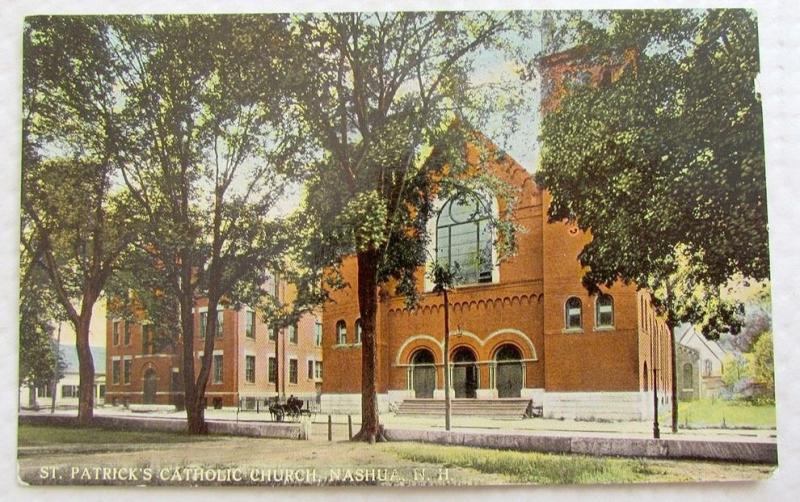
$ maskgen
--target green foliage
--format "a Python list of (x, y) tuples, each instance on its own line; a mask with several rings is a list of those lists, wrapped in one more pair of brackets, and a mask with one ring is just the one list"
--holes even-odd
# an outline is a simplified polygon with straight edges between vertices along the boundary
[(750, 371), (747, 363), (747, 359), (741, 355), (727, 354), (723, 360), (722, 371), (722, 381), (726, 388), (730, 392), (734, 392), (736, 387), (744, 380), (750, 377)]
[(772, 331), (767, 331), (760, 336), (753, 346), (752, 357), (752, 375), (755, 381), (764, 386), (765, 394), (765, 398), (774, 400), (775, 387), (774, 378), (774, 361), (773, 340)]
[[(126, 185), (137, 201), (142, 219), (138, 256), (129, 261), (128, 279), (137, 280), (136, 293), (148, 312), (168, 325), (177, 323), (177, 296), (209, 296), (227, 303), (258, 305), (269, 270), (279, 270), (284, 266), (281, 256), (293, 233), (288, 223), (270, 215), (290, 186), (301, 178), (307, 153), (301, 122), (281, 86), (288, 70), (284, 39), (288, 36), (285, 16), (155, 16), (118, 18), (113, 21), (114, 47), (120, 58), (121, 92), (125, 97), (130, 142), (125, 146), (124, 157), (137, 160), (123, 167)], [(192, 271), (190, 285), (178, 279), (187, 265)], [(165, 297), (172, 314), (160, 312)]]
[[(90, 310), (132, 237), (128, 207), (130, 200), (114, 185), (119, 147), (120, 121), (119, 104), (114, 89), (114, 59), (108, 46), (106, 26), (101, 18), (36, 17), (27, 19), (24, 42), (22, 206), (22, 243), (34, 266), (43, 269), (63, 313), (75, 326), (83, 308)], [(71, 302), (77, 299), (89, 304), (75, 308)]]
[[(713, 336), (736, 320), (734, 307), (720, 300), (719, 288), (737, 274), (762, 280), (769, 276), (767, 223), (761, 103), (754, 84), (759, 71), (756, 18), (752, 12), (743, 10), (671, 11), (618, 11), (597, 12), (572, 23), (573, 37), (585, 50), (576, 68), (600, 65), (620, 69), (612, 80), (595, 86), (570, 85), (559, 107), (544, 118), (541, 131), (542, 157), (536, 180), (554, 196), (549, 212), (550, 221), (572, 220), (593, 236), (578, 257), (589, 270), (584, 280), (588, 285), (607, 284), (621, 278), (644, 286), (661, 287), (660, 299), (673, 318), (707, 323), (703, 333)], [(684, 290), (684, 300), (695, 305), (675, 306), (678, 295), (670, 293), (670, 287)]]
[[(378, 250), (377, 283), (396, 278), (397, 289), (412, 302), (417, 296), (413, 273), (426, 262), (427, 222), (432, 216), (434, 199), (480, 188), (494, 196), (508, 196), (509, 210), (513, 209), (513, 191), (488, 173), (472, 170), (466, 162), (465, 147), (469, 141), (485, 159), (498, 154), (489, 151), (487, 141), (474, 133), (485, 122), (488, 111), (496, 111), (501, 104), (469, 80), (479, 49), (512, 50), (522, 27), (530, 27), (530, 18), (517, 13), (450, 13), (403, 12), (306, 15), (294, 16), (296, 85), (293, 94), (317, 144), (326, 156), (315, 165), (305, 191), (304, 224), (313, 229), (296, 252), (307, 274), (297, 279), (301, 284), (301, 298), (311, 305), (325, 297), (322, 281), (342, 285), (322, 272), (334, 269), (343, 257), (360, 250)], [(514, 252), (514, 224), (499, 217), (495, 223), (502, 257)]]

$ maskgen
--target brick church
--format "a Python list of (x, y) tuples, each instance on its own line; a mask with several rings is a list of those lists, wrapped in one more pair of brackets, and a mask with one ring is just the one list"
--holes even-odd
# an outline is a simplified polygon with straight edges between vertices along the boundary
[[(512, 217), (527, 230), (517, 236), (518, 253), (499, 264), (484, 206), (499, 214), (505, 207), (504, 200), (437, 200), (435, 215), (428, 224), (430, 239), (428, 256), (462, 267), (462, 282), (450, 294), (450, 327), (451, 396), (458, 402), (472, 401), (490, 409), (508, 400), (523, 400), (546, 417), (625, 420), (652, 420), (654, 387), (658, 395), (660, 413), (669, 412), (671, 400), (670, 337), (664, 321), (656, 316), (649, 292), (618, 282), (598, 295), (589, 295), (581, 283), (582, 269), (576, 257), (591, 237), (569, 223), (548, 223), (549, 194), (536, 185), (531, 174), (508, 156), (481, 162), (474, 150), (468, 159), (519, 189), (519, 197)], [(421, 303), (415, 310), (406, 309), (405, 300), (387, 287), (380, 293), (377, 320), (378, 392), (379, 410), (384, 411), (407, 402), (444, 399), (443, 308), (442, 297), (434, 293), (422, 267), (416, 274)], [(350, 286), (334, 292), (323, 310), (323, 351), (326, 368), (321, 400), (323, 411), (360, 413), (361, 363), (355, 257), (349, 257), (340, 265), (343, 278)], [(581, 78), (596, 86), (614, 75), (617, 69), (582, 68), (575, 64), (572, 51), (545, 57), (541, 62), (545, 93), (541, 108), (545, 113), (556, 106), (567, 78)]]

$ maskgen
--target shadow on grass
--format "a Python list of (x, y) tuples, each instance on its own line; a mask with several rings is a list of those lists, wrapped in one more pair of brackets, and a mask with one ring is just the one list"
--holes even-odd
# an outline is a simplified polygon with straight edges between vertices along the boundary
[(45, 446), (79, 444), (130, 444), (135, 445), (173, 443), (185, 443), (201, 441), (212, 441), (218, 439), (210, 436), (192, 436), (182, 432), (157, 432), (122, 430), (93, 427), (80, 428), (51, 426), (27, 425), (19, 425), (18, 432), (18, 446), (22, 447), (31, 446)]

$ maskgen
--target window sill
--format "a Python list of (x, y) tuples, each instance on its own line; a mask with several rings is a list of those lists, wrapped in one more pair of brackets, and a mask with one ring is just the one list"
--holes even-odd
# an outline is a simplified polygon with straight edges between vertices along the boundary
[(610, 325), (608, 326), (597, 326), (593, 328), (593, 331), (598, 332), (610, 331), (614, 331), (616, 329), (614, 325)]
[(580, 334), (584, 332), (583, 328), (565, 328), (561, 330), (562, 334)]

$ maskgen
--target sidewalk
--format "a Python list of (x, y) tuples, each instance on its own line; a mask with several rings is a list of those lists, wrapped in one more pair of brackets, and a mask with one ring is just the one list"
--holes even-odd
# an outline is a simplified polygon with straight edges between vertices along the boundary
[[(652, 438), (652, 422), (599, 422), (534, 418), (514, 420), (498, 420), (489, 418), (456, 416), (451, 420), (451, 431), (475, 434), (510, 435), (581, 438), (618, 438), (647, 439)], [(672, 434), (668, 423), (662, 422), (660, 429), (662, 439), (669, 440), (743, 442), (777, 443), (777, 431), (773, 429), (723, 429), (715, 428), (689, 429), (679, 428), (678, 434)], [(380, 421), (387, 429), (411, 431), (444, 431), (444, 417), (430, 416), (398, 416), (393, 413), (381, 414)], [(100, 407), (95, 409), (95, 416), (123, 416), (128, 417), (185, 419), (185, 412), (168, 409), (136, 412), (119, 407)], [(226, 408), (221, 410), (207, 409), (205, 415), (210, 421), (271, 422), (270, 413), (247, 411), (237, 412), (235, 408)], [(313, 418), (312, 437), (327, 436), (328, 414), (318, 414)], [(336, 438), (345, 434), (348, 421), (348, 415), (331, 415), (331, 420), (336, 430)], [(77, 410), (57, 409), (56, 415), (77, 416)], [(358, 431), (361, 416), (351, 415), (354, 432)], [(49, 410), (22, 413), (50, 414)]]

